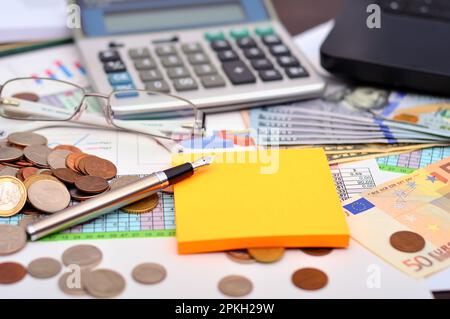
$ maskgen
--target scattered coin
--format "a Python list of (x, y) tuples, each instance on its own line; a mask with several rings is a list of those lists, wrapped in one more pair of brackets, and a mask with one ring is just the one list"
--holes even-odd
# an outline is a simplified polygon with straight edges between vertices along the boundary
[(292, 281), (295, 286), (301, 289), (308, 290), (317, 290), (322, 288), (326, 286), (328, 282), (328, 276), (322, 271), (318, 269), (312, 268), (304, 268), (298, 270), (293, 273), (292, 277)]
[(140, 180), (141, 179), (137, 176), (132, 175), (129, 175), (125, 176), (121, 176), (119, 177), (114, 179), (110, 184), (110, 190), (114, 190), (134, 183)]
[(15, 253), (19, 251), (25, 247), (27, 242), (27, 237), (25, 231), (20, 227), (16, 225), (0, 224), (0, 256), (5, 255), (9, 255)]
[(54, 146), (54, 150), (67, 150), (73, 153), (82, 153), (82, 152), (78, 147), (71, 145), (59, 145), (55, 147)]
[(141, 200), (126, 206), (120, 209), (124, 212), (134, 214), (139, 214), (148, 212), (156, 208), (159, 202), (159, 198), (157, 193), (154, 194)]
[(67, 189), (62, 183), (49, 180), (41, 180), (35, 182), (29, 186), (28, 191), (28, 201), (32, 204), (34, 208), (47, 213), (54, 213), (60, 211), (69, 206), (71, 197)]
[(0, 176), (0, 217), (7, 217), (12, 216), (18, 213), (24, 206), (26, 202), (27, 198), (27, 194), (26, 189), (23, 183), (18, 179), (14, 177), (10, 176)]
[(55, 177), (51, 175), (43, 174), (39, 174), (41, 175), (33, 175), (23, 181), (24, 184), (27, 189), (33, 184), (38, 181), (45, 180), (49, 180), (57, 182), (59, 182), (59, 180)]
[(17, 133), (13, 133), (9, 134), (7, 138), (9, 143), (21, 146), (38, 145), (46, 145), (47, 143), (47, 139), (43, 136), (35, 133), (29, 132), (15, 132)]
[(333, 249), (331, 248), (301, 248), (300, 250), (306, 254), (313, 256), (323, 256), (327, 255), (331, 253)]
[(235, 297), (241, 297), (249, 294), (253, 290), (253, 286), (252, 282), (248, 279), (242, 276), (234, 275), (229, 276), (225, 277), (220, 281), (218, 285), (219, 291), (228, 296)]
[(167, 274), (166, 269), (161, 265), (154, 263), (144, 263), (136, 266), (132, 272), (132, 277), (138, 282), (144, 284), (154, 284), (158, 283), (162, 281), (166, 278)]
[(111, 298), (117, 296), (123, 292), (125, 288), (126, 283), (124, 278), (118, 273), (112, 270), (104, 269), (92, 270), (94, 271), (87, 272), (83, 278), (83, 285), (87, 292), (89, 294), (95, 297), (102, 298)]
[(78, 173), (68, 168), (57, 168), (52, 171), (53, 175), (59, 179), (61, 181), (68, 184), (74, 184), (76, 179), (80, 177), (81, 175)]
[(69, 155), (68, 155), (66, 159), (66, 166), (70, 169), (74, 171), (79, 171), (78, 167), (77, 169), (76, 163), (77, 159), (81, 159), (83, 157), (87, 156), (87, 154), (81, 153), (73, 153)]
[(94, 267), (100, 263), (102, 259), (102, 252), (96, 247), (92, 245), (78, 245), (72, 247), (68, 249), (63, 253), (62, 260), (64, 265), (68, 266), (73, 264), (77, 265), (81, 267)]
[[(77, 296), (85, 295), (86, 293), (81, 283), (74, 279), (72, 280), (70, 276), (74, 274), (71, 273), (65, 273), (59, 278), (58, 283), (58, 285), (61, 290), (68, 295)], [(81, 272), (81, 277), (83, 276), (83, 272)]]
[(82, 157), (78, 160), (76, 162), (76, 166), (79, 171), (86, 175), (88, 175), (85, 169), (86, 162), (97, 157), (90, 155), (86, 154), (86, 156)]
[(19, 149), (11, 147), (0, 147), (0, 161), (3, 162), (13, 162), (19, 159), (23, 156), (23, 152)]
[(18, 170), (16, 168), (5, 166), (0, 171), (0, 176), (16, 176)]
[(414, 232), (408, 231), (400, 231), (391, 235), (390, 242), (391, 246), (400, 251), (408, 253), (412, 253), (420, 251), (425, 247), (425, 242), (424, 238), (420, 235)]
[(39, 97), (37, 94), (29, 92), (20, 92), (22, 93), (18, 93), (11, 96), (14, 98), (17, 98), (23, 100), (29, 101), (31, 102), (35, 102), (39, 101)]
[(254, 258), (245, 250), (237, 250), (235, 251), (227, 251), (226, 254), (231, 260), (237, 262), (237, 263), (246, 264), (254, 263), (256, 262)]
[(45, 145), (32, 145), (25, 147), (25, 148), (23, 152), (27, 160), (39, 167), (43, 168), (47, 168), (48, 166), (47, 157), (52, 151), (50, 148)]
[(54, 150), (50, 153), (48, 154), (47, 158), (47, 162), (51, 169), (54, 170), (60, 168), (66, 168), (66, 158), (73, 152), (66, 150), (60, 149), (58, 150)]
[[(77, 157), (75, 159), (74, 165), (76, 170), (82, 173), (85, 173), (81, 170), (80, 166), (80, 162), (87, 157), (90, 157), (91, 155), (83, 153), (77, 153)], [(69, 166), (68, 166), (69, 168), (71, 167)], [(71, 154), (70, 156), (72, 156)]]
[(34, 167), (26, 167), (21, 170), (21, 174), (24, 180), (25, 179), (26, 179), (33, 175), (37, 175), (38, 169)]
[(111, 162), (107, 160), (96, 157), (90, 157), (86, 159), (84, 166), (84, 170), (87, 174), (91, 176), (95, 176), (103, 178), (107, 180), (111, 179), (116, 176), (117, 172), (116, 166)]
[(76, 188), (71, 188), (70, 187), (69, 192), (73, 200), (80, 201), (80, 202), (83, 201), (96, 197), (104, 193), (94, 194), (90, 194), (84, 193), (79, 190)]
[(77, 178), (75, 182), (75, 187), (82, 192), (90, 194), (96, 194), (101, 193), (105, 191), (109, 188), (109, 186), (108, 182), (104, 179), (100, 177), (94, 176), (82, 176), (78, 178)]
[(279, 260), (283, 257), (285, 249), (283, 248), (251, 248), (249, 249), (248, 250), (249, 254), (257, 261), (263, 263), (270, 263), (275, 262)]
[(31, 262), (28, 266), (28, 272), (32, 277), (37, 278), (44, 279), (53, 277), (60, 273), (62, 267), (59, 261), (55, 259), (51, 258), (47, 258), (39, 258)]
[(4, 263), (0, 263), (0, 284), (10, 284), (15, 283), (21, 280), (26, 276), (27, 272), (27, 271), (21, 264), (13, 262), (2, 262)]

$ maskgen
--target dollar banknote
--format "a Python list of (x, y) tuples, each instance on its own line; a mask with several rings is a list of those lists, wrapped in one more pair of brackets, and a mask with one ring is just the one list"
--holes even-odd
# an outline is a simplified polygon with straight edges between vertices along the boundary
[(346, 213), (352, 237), (368, 249), (394, 266), (413, 277), (424, 277), (444, 269), (450, 266), (450, 156), (440, 161), (412, 173), (393, 180), (343, 202), (343, 207)]

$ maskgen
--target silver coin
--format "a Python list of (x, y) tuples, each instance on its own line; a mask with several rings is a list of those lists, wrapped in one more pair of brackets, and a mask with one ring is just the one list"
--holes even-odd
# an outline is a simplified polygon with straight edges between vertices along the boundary
[(111, 183), (110, 186), (110, 190), (114, 190), (131, 184), (140, 180), (141, 179), (137, 176), (133, 175), (126, 175), (128, 176), (123, 176), (115, 178)]
[(25, 147), (24, 152), (23, 150), (25, 158), (37, 166), (45, 168), (48, 167), (47, 158), (47, 157), (52, 151), (53, 150), (44, 145), (32, 145)]
[(37, 278), (44, 279), (53, 277), (60, 273), (62, 268), (61, 263), (57, 260), (53, 258), (47, 258), (39, 258), (31, 262), (28, 266), (28, 272), (32, 277)]
[(75, 264), (81, 267), (94, 267), (100, 263), (102, 259), (102, 252), (96, 247), (92, 245), (78, 245), (72, 247), (68, 249), (63, 253), (62, 258), (63, 264), (67, 266)]
[(20, 149), (12, 147), (0, 147), (0, 162), (12, 162), (17, 160), (21, 158), (23, 154), (23, 153)]
[(85, 289), (88, 294), (95, 297), (102, 298), (111, 298), (117, 296), (123, 292), (125, 288), (126, 284), (125, 279), (118, 273), (112, 270), (104, 269), (98, 269), (86, 273), (83, 277), (82, 282)]
[(59, 182), (52, 180), (38, 180), (30, 185), (27, 192), (28, 194), (28, 200), (33, 207), (43, 212), (50, 213), (54, 213), (60, 211), (65, 208), (70, 204), (70, 194), (66, 186)]
[(7, 255), (15, 253), (19, 251), (24, 248), (27, 242), (27, 238), (25, 230), (18, 226), (14, 225), (4, 224), (0, 224), (0, 255)]
[(68, 156), (74, 152), (62, 149), (57, 149), (59, 150), (54, 150), (50, 153), (48, 154), (47, 158), (47, 162), (51, 169), (66, 168), (66, 160), (67, 156)]
[(228, 296), (235, 297), (239, 297), (247, 295), (253, 290), (253, 285), (251, 281), (245, 277), (236, 275), (231, 275), (226, 277), (225, 277), (219, 282), (218, 287), (220, 291), (224, 294)]
[(69, 273), (65, 273), (59, 278), (58, 283), (59, 288), (65, 293), (69, 295), (75, 296), (79, 296), (86, 295), (86, 292), (81, 282), (83, 276), (83, 272), (80, 273), (81, 278), (76, 278), (76, 274)]
[(167, 272), (165, 268), (161, 265), (154, 263), (145, 263), (137, 266), (133, 269), (132, 274), (133, 279), (140, 283), (145, 284), (155, 284), (160, 282), (164, 280), (167, 276)]
[(9, 142), (13, 144), (22, 146), (37, 145), (46, 145), (48, 141), (47, 140), (44, 136), (35, 133), (29, 132), (19, 132), (15, 133), (9, 134), (7, 138)]
[(18, 171), (18, 169), (11, 167), (7, 166), (0, 169), (0, 176), (11, 176), (16, 177), (16, 175)]

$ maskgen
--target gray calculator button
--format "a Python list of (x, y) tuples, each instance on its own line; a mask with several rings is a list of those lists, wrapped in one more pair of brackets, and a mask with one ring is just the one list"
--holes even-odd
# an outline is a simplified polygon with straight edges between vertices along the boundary
[(167, 82), (163, 80), (156, 80), (158, 81), (153, 81), (145, 82), (145, 86), (146, 90), (156, 91), (166, 93), (170, 92), (170, 88)]
[(179, 91), (185, 91), (194, 90), (198, 89), (198, 86), (194, 79), (193, 79), (190, 77), (185, 77), (183, 78), (175, 79), (173, 83), (176, 90)]
[(135, 60), (134, 65), (137, 70), (145, 70), (152, 69), (156, 68), (156, 65), (153, 59), (149, 58), (143, 58), (145, 59), (141, 59)]
[(217, 71), (215, 67), (210, 64), (201, 64), (199, 65), (195, 65), (194, 67), (194, 71), (198, 77), (199, 76), (212, 75), (217, 73)]
[(201, 45), (198, 43), (186, 43), (181, 46), (182, 50), (185, 54), (188, 54), (199, 53), (203, 51)]
[(161, 80), (163, 79), (163, 75), (162, 74), (159, 70), (155, 69), (151, 70), (148, 70), (140, 71), (139, 74), (140, 77), (143, 82), (159, 80)]
[(157, 55), (160, 56), (165, 56), (172, 55), (176, 54), (176, 50), (174, 46), (172, 45), (163, 45), (165, 46), (160, 46), (155, 49)]
[(201, 77), (201, 81), (204, 87), (206, 88), (221, 87), (225, 86), (225, 82), (223, 78), (219, 75), (208, 75), (210, 76), (205, 76)]
[(210, 60), (209, 59), (205, 54), (201, 53), (195, 53), (197, 54), (192, 54), (187, 56), (188, 60), (192, 65), (196, 65), (200, 64), (209, 63)]
[(161, 63), (162, 63), (164, 67), (175, 67), (182, 66), (183, 64), (183, 63), (179, 56), (175, 55), (170, 55), (161, 58)]
[(187, 77), (190, 75), (188, 70), (184, 67), (175, 67), (173, 68), (168, 68), (167, 71), (168, 76), (173, 79), (174, 78), (178, 78)]
[(135, 59), (147, 58), (150, 57), (150, 53), (148, 49), (146, 48), (134, 48), (136, 49), (131, 49), (129, 50), (129, 54), (130, 58)]

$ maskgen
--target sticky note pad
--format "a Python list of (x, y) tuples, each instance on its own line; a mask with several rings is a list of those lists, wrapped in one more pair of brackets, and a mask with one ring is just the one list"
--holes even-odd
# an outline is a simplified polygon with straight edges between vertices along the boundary
[[(347, 247), (349, 240), (349, 231), (323, 149), (273, 149), (240, 152), (210, 153), (215, 156), (214, 163), (197, 171), (195, 175), (175, 185), (175, 196), (176, 234), (179, 254), (199, 253), (258, 247)], [(200, 158), (202, 154), (176, 154), (173, 159), (174, 165)]]

